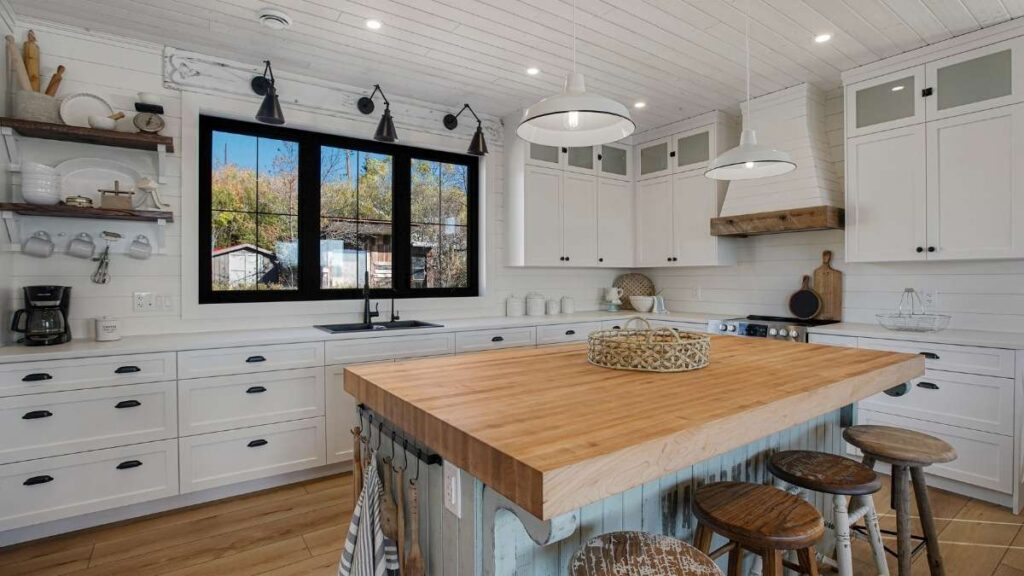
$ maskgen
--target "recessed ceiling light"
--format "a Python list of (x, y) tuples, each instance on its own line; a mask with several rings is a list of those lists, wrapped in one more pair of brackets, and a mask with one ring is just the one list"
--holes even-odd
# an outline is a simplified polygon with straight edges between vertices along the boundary
[(368, 29), (375, 30), (379, 30), (382, 26), (381, 21), (376, 19), (369, 19), (364, 23)]
[(904, 89), (904, 85), (896, 85), (891, 88), (891, 91), (896, 92), (900, 91)]
[(276, 9), (266, 8), (258, 12), (257, 16), (260, 23), (266, 28), (277, 31), (287, 28), (291, 25), (291, 18), (284, 12)]
[(534, 76), (539, 74), (540, 73), (540, 69), (536, 67), (530, 67), (526, 69), (526, 73), (529, 75)]
[(833, 36), (829, 33), (824, 33), (816, 36), (813, 40), (817, 43), (824, 43), (829, 41)]
[(634, 103), (634, 107), (638, 109), (641, 109), (646, 107), (646, 102), (642, 101), (638, 101)]

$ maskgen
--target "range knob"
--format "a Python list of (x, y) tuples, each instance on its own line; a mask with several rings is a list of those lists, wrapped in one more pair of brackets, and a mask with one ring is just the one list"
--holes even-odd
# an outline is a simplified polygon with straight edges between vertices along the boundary
[(720, 331), (726, 331), (727, 329), (727, 325), (725, 324), (720, 324), (718, 328), (719, 328)]
[(783, 338), (788, 336), (789, 335), (788, 331), (784, 328), (778, 330), (778, 335)]
[(728, 326), (727, 330), (730, 332), (735, 332), (736, 330), (736, 326), (734, 325), (728, 325)]
[(799, 337), (799, 333), (797, 331), (793, 330), (791, 331), (790, 332), (790, 337), (794, 339), (796, 339)]
[(778, 334), (778, 330), (775, 328), (770, 328), (768, 332), (769, 336), (775, 336)]

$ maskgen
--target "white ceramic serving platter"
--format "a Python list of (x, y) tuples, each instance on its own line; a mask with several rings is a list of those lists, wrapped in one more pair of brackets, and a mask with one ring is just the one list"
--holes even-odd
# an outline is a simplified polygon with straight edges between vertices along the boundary
[(100, 96), (88, 93), (77, 93), (63, 98), (60, 107), (60, 115), (63, 122), (68, 126), (89, 127), (88, 119), (89, 115), (106, 116), (113, 114), (113, 110), (110, 104)]
[(61, 179), (61, 194), (64, 198), (77, 195), (85, 196), (92, 199), (96, 207), (100, 207), (100, 189), (113, 189), (115, 180), (120, 181), (120, 188), (124, 190), (135, 190), (137, 181), (142, 178), (141, 174), (132, 167), (113, 160), (98, 158), (76, 158), (57, 165), (56, 169)]

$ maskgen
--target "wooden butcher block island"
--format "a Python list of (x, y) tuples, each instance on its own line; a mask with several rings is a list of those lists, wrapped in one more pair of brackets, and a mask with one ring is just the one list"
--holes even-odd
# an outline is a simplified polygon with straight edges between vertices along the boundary
[(548, 520), (820, 416), (924, 374), (924, 358), (916, 355), (712, 335), (710, 366), (687, 373), (654, 373), (611, 370), (588, 364), (585, 344), (515, 349), (389, 363), (352, 366), (345, 371), (345, 389), (362, 404), (535, 517)]

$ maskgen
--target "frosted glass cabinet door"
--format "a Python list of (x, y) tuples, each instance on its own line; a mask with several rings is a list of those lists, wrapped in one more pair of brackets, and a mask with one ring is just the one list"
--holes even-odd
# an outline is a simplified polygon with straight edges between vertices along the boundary
[(598, 161), (600, 176), (605, 177), (623, 180), (630, 180), (632, 177), (632, 165), (631, 150), (626, 147), (611, 145), (604, 145), (599, 147)]
[(714, 126), (708, 126), (675, 135), (675, 154), (673, 166), (673, 171), (678, 172), (706, 168), (715, 148)]
[(1024, 165), (1024, 103), (927, 123), (928, 177), (928, 260), (938, 260), (1017, 258), (1024, 256)]
[(542, 145), (529, 142), (528, 147), (527, 162), (534, 165), (551, 167), (553, 168), (560, 167), (562, 155), (559, 147)]
[(924, 66), (913, 68), (864, 81), (846, 86), (846, 106), (847, 136), (852, 137), (916, 124), (925, 121), (925, 99), (921, 95), (925, 74)]
[(933, 94), (925, 99), (927, 108), (927, 119), (930, 121), (1015, 103), (1024, 100), (1024, 75), (1021, 60), (1024, 56), (1020, 49), (1024, 44), (1024, 37), (1018, 37), (1007, 41), (962, 53), (928, 64), (926, 68), (927, 87), (933, 87)]
[(566, 164), (565, 166), (568, 171), (591, 174), (595, 173), (595, 159), (596, 153), (594, 145), (584, 147), (573, 147), (565, 148)]
[(847, 189), (846, 196), (846, 262), (877, 262), (923, 260), (927, 258), (927, 246), (926, 129), (923, 124), (847, 139), (846, 168)]
[(666, 175), (670, 173), (672, 169), (670, 158), (672, 141), (671, 137), (639, 145), (637, 148), (637, 163), (639, 171), (639, 178), (643, 179), (656, 177)]

